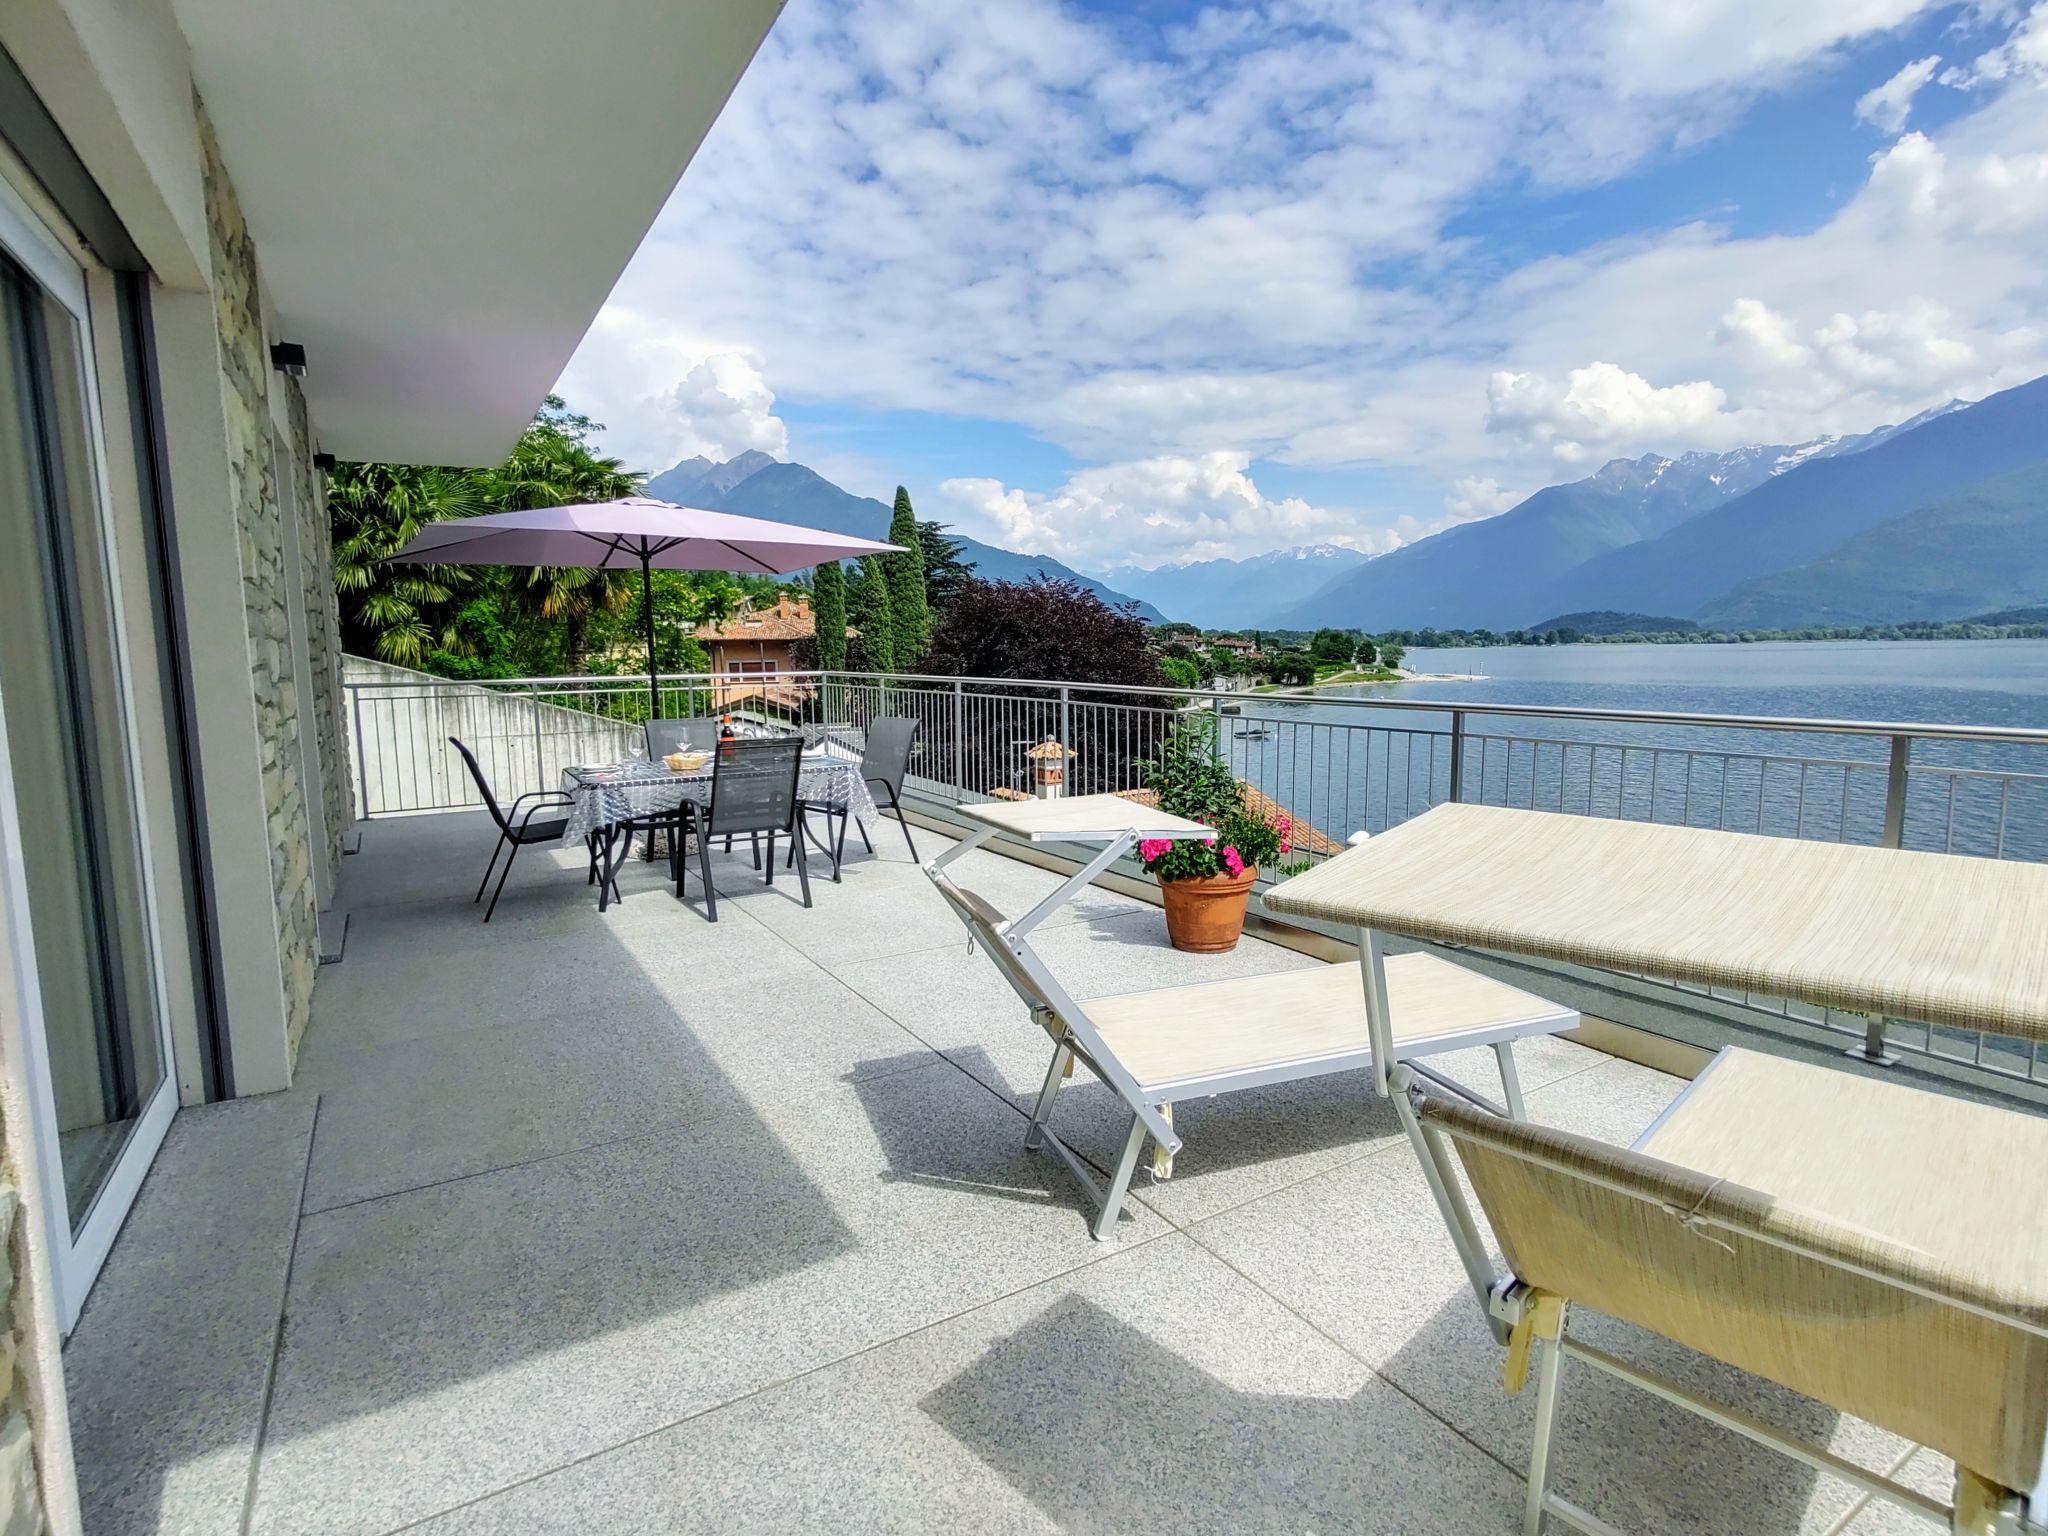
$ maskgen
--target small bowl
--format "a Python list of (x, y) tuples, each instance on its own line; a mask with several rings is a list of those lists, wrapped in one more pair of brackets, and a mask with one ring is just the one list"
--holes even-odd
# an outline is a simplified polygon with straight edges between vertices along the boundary
[(709, 761), (710, 753), (699, 752), (679, 752), (666, 755), (663, 759), (664, 764), (671, 772), (682, 773), (692, 772), (703, 767)]

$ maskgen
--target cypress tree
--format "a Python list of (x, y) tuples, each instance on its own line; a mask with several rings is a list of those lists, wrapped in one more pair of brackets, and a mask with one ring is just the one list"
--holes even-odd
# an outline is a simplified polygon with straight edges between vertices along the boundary
[(827, 561), (817, 567), (813, 575), (815, 638), (818, 666), (828, 671), (843, 669), (846, 660), (847, 628), (846, 584), (843, 570), (837, 561)]
[(850, 593), (851, 617), (860, 634), (864, 663), (869, 672), (886, 673), (895, 669), (894, 642), (896, 625), (887, 575), (880, 556), (868, 555), (861, 558), (859, 576)]
[(906, 670), (914, 667), (927, 648), (931, 632), (931, 617), (926, 587), (925, 562), (919, 529), (906, 488), (898, 486), (887, 541), (904, 551), (883, 556), (894, 617), (893, 659), (896, 667)]

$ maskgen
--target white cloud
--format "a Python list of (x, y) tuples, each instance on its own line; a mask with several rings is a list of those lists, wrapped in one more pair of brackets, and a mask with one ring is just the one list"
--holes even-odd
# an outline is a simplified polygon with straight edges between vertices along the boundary
[(672, 429), (676, 458), (700, 454), (722, 460), (751, 449), (784, 458), (788, 451), (787, 426), (773, 414), (774, 396), (754, 361), (737, 353), (720, 353), (696, 364), (662, 400), (662, 411)]
[(1888, 134), (1898, 134), (1905, 128), (1915, 96), (1931, 79), (1940, 63), (1940, 55), (1931, 55), (1906, 64), (1887, 80), (1863, 94), (1854, 105), (1857, 121), (1866, 122)]
[(1771, 0), (1615, 0), (1609, 8), (1613, 67), (1630, 88), (1642, 91), (1685, 91), (1732, 83), (1760, 84), (1857, 39), (1897, 28), (1932, 7), (1933, 0), (1811, 0), (1793, 5)]
[(1975, 371), (1978, 356), (1971, 344), (1948, 333), (1953, 319), (1942, 305), (1921, 301), (1902, 311), (1867, 311), (1858, 316), (1836, 312), (1815, 334), (1815, 351), (1824, 369), (1851, 388), (1883, 385), (1916, 392), (1941, 391)]
[[(1403, 536), (1472, 505), (1459, 481), (1534, 487), (1606, 454), (1853, 432), (2048, 371), (2048, 303), (2037, 260), (2048, 239), (2048, 117), (2028, 69), (2048, 0), (2011, 17), (2010, 36), (1971, 65), (1969, 112), (1873, 155), (1866, 183), (1781, 233), (1714, 221), (1636, 225), (1594, 245), (1512, 218), (1518, 196), (1622, 176), (1691, 175), (1667, 150), (1712, 137), (1760, 93), (1836, 69), (1879, 111), (1901, 84), (1858, 75), (1864, 44), (1923, 15), (1919, 0), (1614, 0), (1476, 7), (1451, 0), (1256, 0), (1203, 10), (1158, 32), (1053, 0), (852, 0), (787, 8), (562, 383), (573, 402), (612, 425), (611, 448), (639, 467), (766, 442), (784, 430), (767, 389), (810, 405), (994, 417), (1105, 467), (1243, 457), (1319, 469), (1392, 471), (1352, 531)], [(1173, 520), (1118, 522), (1148, 558), (1181, 558), (1236, 537)], [(1078, 477), (1037, 497), (1040, 524), (1087, 516)], [(861, 488), (893, 484), (903, 469), (878, 463)], [(840, 455), (882, 448), (835, 439)]]
[(2048, 222), (2048, 150), (2008, 155), (1992, 153), (1955, 162), (1925, 135), (1911, 132), (1874, 160), (1870, 186), (1872, 197), (1925, 228), (1939, 229), (1956, 238), (1996, 236), (2029, 230)]
[(1738, 298), (1721, 318), (1718, 329), (1722, 338), (1732, 344), (1744, 360), (1764, 370), (1807, 369), (1814, 361), (1812, 350), (1799, 340), (1791, 323), (1759, 300), (1749, 297)]
[(1957, 67), (1943, 73), (1941, 83), (1963, 90), (2013, 79), (2048, 79), (2048, 0), (2037, 0), (2020, 17), (2012, 31), (2002, 43), (1980, 55), (1968, 67)]
[(1397, 543), (1360, 529), (1356, 513), (1313, 506), (1299, 498), (1268, 499), (1247, 474), (1248, 454), (1220, 451), (1194, 456), (1162, 456), (1079, 471), (1054, 493), (1033, 493), (984, 478), (952, 478), (939, 486), (945, 516), (957, 517), (966, 532), (988, 535), (1004, 546), (1088, 565), (1134, 560), (1140, 563), (1245, 555), (1308, 542), (1334, 542), (1375, 550)]
[(650, 314), (615, 304), (602, 311), (558, 386), (574, 406), (606, 424), (605, 447), (635, 468), (655, 473), (697, 453), (724, 460), (751, 447), (783, 458), (788, 452), (788, 428), (774, 413), (774, 395), (764, 376), (761, 358), (743, 346), (693, 333)]
[(1457, 479), (1443, 501), (1447, 525), (1491, 517), (1509, 509), (1522, 499), (1522, 494), (1503, 490), (1492, 477), (1465, 476)]
[(1916, 296), (1896, 308), (1833, 312), (1804, 332), (1793, 320), (1755, 299), (1740, 299), (1721, 320), (1721, 334), (1759, 376), (1756, 394), (1800, 399), (1814, 409), (1859, 396), (1908, 400), (1941, 399), (1970, 389), (1998, 360), (2024, 352), (2035, 339), (2028, 327), (2007, 333), (1973, 329), (1943, 304)]
[(1576, 463), (1595, 451), (1641, 446), (1654, 442), (1691, 444), (1727, 440), (1724, 390), (1704, 379), (1660, 387), (1612, 362), (1597, 362), (1571, 370), (1561, 384), (1543, 374), (1497, 371), (1488, 379), (1488, 431), (1514, 434), (1529, 443), (1547, 446), (1561, 462)]

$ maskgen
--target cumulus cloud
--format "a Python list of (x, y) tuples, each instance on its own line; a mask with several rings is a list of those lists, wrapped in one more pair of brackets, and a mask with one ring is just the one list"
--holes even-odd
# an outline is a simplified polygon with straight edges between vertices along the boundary
[(1855, 104), (1855, 119), (1869, 124), (1888, 134), (1898, 134), (1905, 128), (1915, 96), (1932, 78), (1941, 61), (1939, 55), (1931, 55), (1906, 64), (1886, 81), (1863, 94)]
[(1464, 476), (1454, 481), (1451, 490), (1444, 499), (1446, 525), (1491, 517), (1507, 510), (1523, 498), (1519, 493), (1503, 490), (1492, 477)]
[(2048, 151), (2013, 154), (1983, 154), (1956, 162), (1924, 134), (1908, 133), (1875, 159), (1869, 185), (1873, 198), (1921, 226), (1940, 229), (1957, 238), (1995, 237), (2032, 230), (2048, 222)]
[(1718, 329), (1721, 338), (1733, 346), (1745, 361), (1768, 371), (1806, 369), (1814, 361), (1812, 350), (1799, 340), (1791, 323), (1757, 298), (1738, 298), (1721, 318)]
[(1488, 429), (1548, 447), (1560, 462), (1577, 463), (1594, 451), (1659, 443), (1695, 443), (1726, 438), (1723, 409), (1728, 398), (1723, 390), (1705, 379), (1661, 387), (1608, 361), (1573, 369), (1561, 383), (1543, 374), (1496, 371), (1488, 381)]
[(606, 425), (605, 447), (633, 468), (655, 473), (697, 453), (722, 460), (751, 448), (786, 458), (789, 444), (786, 424), (774, 413), (775, 396), (766, 381), (760, 356), (747, 348), (667, 322), (657, 315), (614, 303), (600, 314), (558, 386), (574, 405)]
[(1034, 493), (985, 478), (955, 478), (939, 486), (944, 510), (971, 532), (985, 531), (1005, 546), (1087, 565), (1134, 559), (1142, 563), (1245, 555), (1306, 542), (1334, 542), (1374, 550), (1392, 545), (1360, 528), (1356, 513), (1314, 506), (1299, 498), (1268, 498), (1248, 475), (1249, 454), (1221, 451), (1195, 456), (1163, 456), (1093, 468), (1076, 473), (1053, 493)]
[(1923, 300), (1901, 311), (1867, 311), (1859, 315), (1836, 313), (1815, 333), (1815, 354), (1830, 374), (1852, 388), (1882, 385), (1913, 391), (1938, 391), (1974, 372), (1978, 356), (1970, 343), (1951, 334), (1952, 318), (1944, 306)]
[(1820, 410), (1858, 399), (1874, 402), (1864, 416), (1905, 414), (1895, 403), (1923, 404), (1962, 395), (1973, 397), (2028, 376), (2041, 336), (2030, 325), (2001, 330), (1973, 326), (1940, 302), (1917, 296), (1896, 308), (1830, 312), (1806, 329), (1756, 299), (1740, 299), (1722, 319), (1721, 336), (1760, 374), (1754, 396)]
[(671, 431), (672, 452), (679, 458), (700, 454), (724, 460), (747, 450), (758, 450), (779, 458), (788, 456), (787, 426), (772, 412), (775, 398), (754, 360), (728, 351), (698, 362), (661, 400), (661, 412)]

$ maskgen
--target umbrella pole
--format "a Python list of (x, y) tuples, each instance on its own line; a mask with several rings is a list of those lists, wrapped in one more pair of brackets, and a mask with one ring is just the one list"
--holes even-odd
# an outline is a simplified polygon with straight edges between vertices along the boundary
[(643, 606), (645, 634), (650, 681), (650, 721), (660, 717), (660, 709), (655, 658), (654, 621), (651, 596), (651, 556), (643, 551), (641, 558), (643, 581)]

